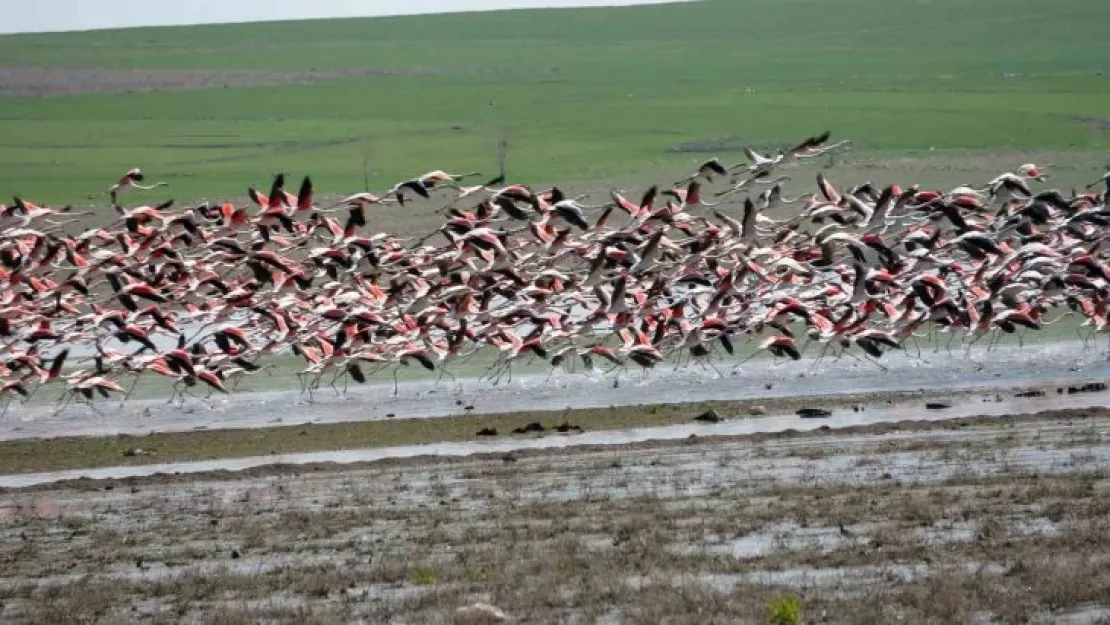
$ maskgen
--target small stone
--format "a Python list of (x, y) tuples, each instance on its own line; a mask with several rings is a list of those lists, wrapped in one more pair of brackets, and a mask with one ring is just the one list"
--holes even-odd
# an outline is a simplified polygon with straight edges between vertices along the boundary
[(455, 625), (488, 625), (506, 622), (508, 618), (504, 611), (492, 605), (478, 602), (467, 606), (459, 607), (455, 612), (453, 620)]

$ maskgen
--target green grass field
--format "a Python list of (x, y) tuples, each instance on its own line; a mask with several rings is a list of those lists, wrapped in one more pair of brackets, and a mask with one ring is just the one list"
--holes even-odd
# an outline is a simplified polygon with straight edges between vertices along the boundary
[[(0, 89), (0, 197), (16, 193), (48, 203), (87, 202), (131, 166), (142, 166), (152, 179), (169, 181), (174, 198), (243, 197), (247, 184), (266, 185), (271, 172), (311, 173), (325, 192), (361, 191), (365, 152), (373, 190), (433, 168), (493, 171), (497, 140), (508, 138), (510, 174), (520, 182), (593, 181), (672, 175), (711, 153), (740, 159), (739, 146), (777, 146), (826, 129), (855, 141), (849, 160), (1024, 152), (1096, 155), (1110, 147), (1110, 5), (1088, 0), (839, 0), (707, 0), (689, 4), (128, 30), (0, 37), (0, 69), (50, 68), (53, 76), (71, 77), (72, 92)], [(241, 72), (213, 89), (147, 91), (127, 69)], [(315, 72), (323, 78), (274, 85), (273, 74)], [(268, 72), (270, 84), (243, 84), (242, 72)], [(100, 68), (100, 73), (74, 73), (72, 68)]]

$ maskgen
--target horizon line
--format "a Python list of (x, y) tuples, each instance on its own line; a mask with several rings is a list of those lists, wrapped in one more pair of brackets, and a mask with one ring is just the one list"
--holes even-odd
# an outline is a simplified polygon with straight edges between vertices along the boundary
[(516, 6), (468, 9), (408, 11), (404, 9), (379, 13), (341, 13), (333, 15), (310, 17), (282, 17), (270, 19), (235, 19), (224, 21), (168, 21), (122, 26), (108, 26), (88, 28), (64, 28), (56, 29), (0, 31), (0, 37), (126, 31), (145, 29), (175, 28), (205, 26), (285, 23), (350, 19), (374, 19), (436, 15), (472, 14), (553, 10), (573, 10), (595, 8), (630, 8), (635, 7), (696, 2), (701, 0), (570, 0), (577, 4), (567, 5)]

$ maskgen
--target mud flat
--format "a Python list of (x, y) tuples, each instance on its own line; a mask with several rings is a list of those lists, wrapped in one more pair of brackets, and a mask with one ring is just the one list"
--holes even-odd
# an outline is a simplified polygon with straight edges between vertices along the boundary
[(764, 622), (771, 606), (797, 601), (807, 622), (1105, 622), (1110, 592), (1110, 473), (1110, 410), (1080, 409), (1014, 417), (990, 417), (783, 432), (451, 457), (392, 459), (357, 465), (289, 465), (248, 471), (69, 482), (8, 490), (0, 495), (0, 620), (18, 623), (103, 622), (450, 622), (454, 608), (480, 599), (500, 606), (517, 622)]

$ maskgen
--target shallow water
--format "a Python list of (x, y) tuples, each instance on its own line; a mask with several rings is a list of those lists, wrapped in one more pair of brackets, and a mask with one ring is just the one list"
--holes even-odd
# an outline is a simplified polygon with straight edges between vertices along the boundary
[[(392, 383), (351, 387), (349, 395), (339, 398), (329, 389), (319, 391), (313, 404), (301, 402), (299, 391), (277, 391), (235, 394), (210, 400), (192, 399), (179, 408), (160, 400), (132, 401), (123, 406), (109, 402), (97, 404), (95, 410), (85, 406), (73, 406), (55, 414), (53, 406), (13, 406), (0, 421), (0, 440), (81, 435), (136, 434), (209, 428), (268, 427), (276, 424), (323, 423), (385, 419), (389, 417), (422, 418), (464, 414), (459, 403), (473, 405), (476, 413), (487, 414), (529, 410), (553, 410), (667, 403), (893, 392), (919, 390), (934, 393), (950, 390), (987, 389), (1028, 385), (1063, 385), (1110, 378), (1110, 364), (1103, 354), (1076, 341), (972, 351), (965, 359), (963, 351), (923, 354), (925, 361), (900, 352), (884, 356), (885, 372), (874, 365), (846, 359), (816, 363), (812, 359), (776, 364), (762, 359), (740, 365), (734, 376), (727, 361), (719, 364), (723, 377), (697, 366), (677, 371), (661, 366), (647, 376), (634, 372), (621, 376), (616, 387), (612, 377), (559, 373), (549, 375), (525, 374), (498, 385), (462, 378), (460, 394), (455, 385), (430, 381), (404, 382), (395, 398)], [(993, 410), (1021, 410), (1007, 400)], [(1045, 407), (1063, 407), (1055, 401)]]

